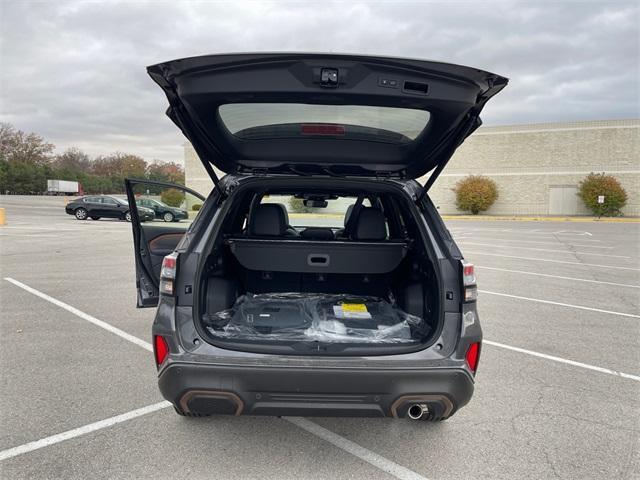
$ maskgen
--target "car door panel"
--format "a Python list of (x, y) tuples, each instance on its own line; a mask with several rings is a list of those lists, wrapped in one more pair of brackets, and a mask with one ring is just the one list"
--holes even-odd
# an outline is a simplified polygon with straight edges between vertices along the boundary
[(103, 196), (102, 201), (102, 211), (100, 216), (104, 217), (113, 218), (121, 218), (122, 214), (118, 204), (113, 200), (109, 198), (104, 198)]
[(83, 206), (87, 211), (89, 216), (101, 216), (101, 203), (99, 202), (99, 198), (95, 197), (86, 198)]
[(184, 237), (185, 227), (156, 227), (152, 225), (142, 225), (143, 233), (148, 240), (148, 253), (150, 257), (152, 266), (152, 270), (155, 276), (159, 278), (163, 258), (173, 252), (180, 241)]
[(137, 307), (151, 307), (156, 306), (159, 300), (159, 285), (160, 273), (164, 257), (174, 251), (189, 227), (188, 223), (172, 224), (148, 222), (143, 224), (139, 219), (136, 196), (140, 191), (147, 192), (153, 191), (157, 192), (171, 189), (183, 192), (185, 200), (188, 194), (203, 202), (205, 197), (183, 186), (169, 183), (131, 179), (126, 179), (125, 184), (132, 220), (132, 228), (134, 240), (134, 251), (136, 271)]

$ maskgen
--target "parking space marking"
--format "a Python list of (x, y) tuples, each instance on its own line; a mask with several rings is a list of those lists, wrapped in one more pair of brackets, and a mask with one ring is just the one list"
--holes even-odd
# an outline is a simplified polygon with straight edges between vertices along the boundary
[(532, 247), (528, 247), (509, 245), (505, 245), (491, 244), (481, 243), (470, 241), (466, 241), (466, 239), (461, 239), (463, 244), (481, 246), (486, 246), (498, 248), (513, 249), (520, 249), (536, 251), (561, 253), (581, 255), (608, 257), (615, 258), (629, 259), (632, 257), (626, 256), (605, 254), (589, 252), (566, 250), (551, 249)]
[[(8, 226), (2, 226), (1, 228), (2, 230), (7, 229), (27, 230), (38, 231), (42, 230), (43, 231), (70, 231), (68, 232), (75, 231), (84, 231), (85, 227), (81, 226), (76, 226), (54, 227), (41, 227), (14, 225), (10, 225)], [(86, 224), (89, 225), (89, 223)]]
[(500, 296), (541, 303), (565, 307), (602, 313), (613, 315), (635, 318), (640, 318), (640, 315), (620, 312), (612, 311), (589, 307), (558, 302), (547, 300), (533, 298), (514, 295), (484, 290), (478, 290), (478, 292), (493, 295)]
[[(586, 236), (593, 237), (592, 233), (585, 231), (562, 230), (558, 231), (542, 231), (539, 229), (511, 229), (507, 228), (503, 229), (489, 228), (461, 228), (465, 232), (472, 232), (485, 231), (494, 233), (510, 233), (518, 235), (546, 235), (550, 236), (563, 235)], [(600, 242), (600, 240), (585, 239), (581, 239), (581, 241)], [(456, 230), (455, 228), (451, 228), (448, 230)]]
[(122, 330), (92, 316), (80, 310), (50, 296), (14, 279), (9, 277), (4, 277), (5, 280), (25, 290), (30, 293), (43, 299), (89, 322), (114, 334), (149, 351), (153, 351), (153, 348), (151, 344)]
[(112, 417), (60, 433), (35, 441), (0, 451), (0, 461), (5, 460), (49, 446), (74, 438), (102, 429), (163, 409), (172, 406), (171, 402), (164, 401), (150, 405)]
[(425, 477), (415, 472), (369, 450), (352, 441), (345, 438), (303, 417), (283, 417), (283, 419), (310, 433), (355, 456), (381, 470), (401, 480), (427, 480)]
[(640, 285), (627, 284), (612, 282), (602, 281), (596, 280), (562, 276), (549, 274), (518, 270), (500, 268), (477, 265), (475, 265), (475, 268), (498, 271), (514, 273), (537, 276), (545, 277), (562, 279), (567, 280), (584, 282), (608, 285), (623, 287), (636, 288), (640, 288)]
[(575, 262), (560, 260), (556, 260), (533, 257), (526, 257), (509, 255), (492, 253), (468, 250), (466, 250), (466, 253), (471, 253), (475, 255), (483, 255), (527, 260), (545, 262), (566, 264), (575, 265), (605, 268), (627, 270), (636, 271), (640, 271), (639, 268), (616, 266), (599, 264), (595, 264), (579, 262)]
[[(568, 243), (561, 241), (536, 241), (515, 239), (503, 238), (479, 237), (476, 235), (474, 235), (474, 239), (489, 241), (507, 242), (520, 244), (524, 243), (543, 244), (559, 246), (576, 247), (589, 248), (608, 249), (612, 249), (615, 247), (609, 246), (577, 244)], [(462, 233), (461, 235), (467, 236), (472, 234), (468, 233)], [(460, 236), (455, 238), (461, 238)]]
[(542, 353), (508, 345), (488, 340), (483, 340), (482, 344), (485, 344), (537, 357), (586, 369), (623, 378), (629, 379), (640, 382), (640, 376), (617, 371), (567, 359)]
[(59, 236), (60, 235), (50, 234), (44, 234), (36, 233), (32, 234), (22, 233), (0, 233), (0, 237), (20, 237), (41, 238), (54, 238)]

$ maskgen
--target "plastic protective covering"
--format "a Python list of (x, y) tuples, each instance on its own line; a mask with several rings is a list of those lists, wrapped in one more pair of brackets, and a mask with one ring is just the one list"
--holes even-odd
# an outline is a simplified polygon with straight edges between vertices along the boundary
[(302, 293), (279, 293), (257, 294), (248, 293), (238, 298), (232, 308), (204, 316), (204, 323), (209, 332), (218, 337), (241, 340), (284, 341), (307, 341), (357, 343), (405, 343), (418, 342), (428, 334), (429, 328), (422, 318), (407, 313), (388, 302), (377, 297), (336, 294)]

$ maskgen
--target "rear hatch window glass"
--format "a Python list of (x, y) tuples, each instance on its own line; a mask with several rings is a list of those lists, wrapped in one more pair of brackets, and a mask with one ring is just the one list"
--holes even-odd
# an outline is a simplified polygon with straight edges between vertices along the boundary
[(395, 143), (403, 143), (412, 141), (424, 130), (430, 120), (430, 112), (423, 110), (389, 107), (354, 105), (323, 105), (284, 103), (238, 103), (220, 105), (219, 114), (226, 128), (235, 136), (242, 139), (259, 139), (310, 136), (318, 136), (343, 137), (347, 139), (371, 140)]

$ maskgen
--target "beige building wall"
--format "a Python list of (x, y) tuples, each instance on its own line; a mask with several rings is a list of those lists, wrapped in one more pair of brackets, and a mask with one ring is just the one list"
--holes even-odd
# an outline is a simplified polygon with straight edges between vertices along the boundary
[[(576, 185), (591, 172), (605, 172), (618, 178), (626, 190), (629, 198), (623, 213), (630, 216), (640, 216), (640, 120), (616, 120), (567, 123), (552, 123), (491, 127), (481, 127), (460, 147), (430, 192), (430, 196), (443, 215), (460, 213), (455, 206), (455, 196), (452, 189), (457, 181), (471, 174), (488, 176), (495, 180), (499, 189), (499, 199), (487, 213), (501, 215), (549, 215), (550, 191), (555, 187)], [(188, 142), (185, 146), (185, 173), (187, 186), (206, 195), (212, 190), (213, 184), (192, 147)], [(577, 214), (589, 214), (579, 198)]]
[[(640, 120), (620, 120), (565, 123), (534, 124), (494, 127), (481, 127), (459, 148), (429, 194), (443, 215), (460, 213), (455, 206), (455, 195), (452, 189), (457, 181), (471, 174), (488, 176), (497, 183), (500, 197), (487, 213), (503, 215), (549, 215), (550, 191), (554, 186), (576, 186), (590, 172), (611, 174), (618, 178), (629, 195), (627, 205), (623, 210), (624, 215), (640, 216)], [(577, 214), (590, 214), (579, 198)]]
[[(213, 182), (204, 167), (190, 143), (186, 142), (184, 145), (185, 180), (186, 186), (205, 196), (206, 197), (210, 193), (214, 186)], [(218, 176), (221, 178), (222, 174)]]

